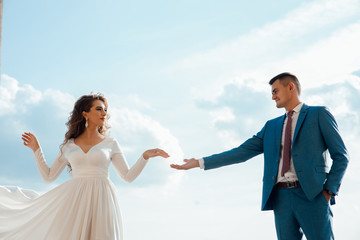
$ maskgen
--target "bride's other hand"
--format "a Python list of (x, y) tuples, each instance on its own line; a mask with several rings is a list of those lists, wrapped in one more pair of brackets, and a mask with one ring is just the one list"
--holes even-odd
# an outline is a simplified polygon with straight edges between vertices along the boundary
[(147, 160), (150, 158), (161, 156), (160, 157), (168, 158), (169, 156), (169, 154), (164, 151), (164, 150), (156, 148), (157, 149), (151, 149), (144, 152), (143, 155), (144, 159)]
[(27, 147), (28, 147), (34, 151), (34, 152), (39, 148), (39, 144), (36, 138), (32, 133), (28, 132), (24, 132), (22, 135), (22, 140), (24, 141), (24, 145)]

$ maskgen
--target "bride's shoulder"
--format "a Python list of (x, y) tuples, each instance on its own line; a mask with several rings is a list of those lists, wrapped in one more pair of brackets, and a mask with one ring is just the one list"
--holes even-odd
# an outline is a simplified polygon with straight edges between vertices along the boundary
[(61, 143), (61, 147), (59, 148), (64, 149), (71, 147), (70, 146), (74, 144), (74, 138), (71, 138), (69, 139), (65, 142), (62, 144)]
[(66, 155), (70, 150), (71, 152), (71, 150), (74, 145), (74, 139), (71, 139), (67, 140), (68, 141), (62, 143), (59, 147), (59, 151), (60, 153), (58, 154), (64, 154)]
[(121, 148), (119, 143), (115, 137), (108, 137), (110, 136), (106, 137), (105, 141), (107, 141), (108, 146), (111, 145), (111, 150), (112, 148), (113, 152), (121, 152), (120, 148), (121, 150)]
[(118, 143), (117, 139), (114, 137), (110, 136), (106, 136), (104, 140), (103, 141), (110, 144)]
[(104, 140), (107, 141), (114, 141), (115, 139), (115, 137), (109, 136), (105, 136)]

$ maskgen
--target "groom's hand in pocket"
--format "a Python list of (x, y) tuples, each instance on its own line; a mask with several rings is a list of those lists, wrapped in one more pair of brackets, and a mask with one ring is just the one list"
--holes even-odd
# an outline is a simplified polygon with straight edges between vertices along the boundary
[(189, 159), (184, 159), (184, 161), (185, 163), (181, 165), (175, 164), (174, 164), (169, 165), (173, 168), (180, 170), (186, 170), (198, 167), (200, 167), (199, 162), (197, 159), (193, 158)]

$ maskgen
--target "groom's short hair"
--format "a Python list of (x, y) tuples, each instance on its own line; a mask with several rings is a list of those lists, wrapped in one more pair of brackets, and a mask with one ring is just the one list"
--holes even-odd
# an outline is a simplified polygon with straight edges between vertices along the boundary
[(295, 75), (288, 72), (284, 72), (277, 75), (270, 80), (269, 83), (271, 85), (277, 80), (278, 80), (285, 86), (286, 86), (290, 83), (288, 82), (292, 82), (295, 86), (299, 95), (300, 95), (301, 91), (301, 87), (300, 83), (298, 79)]

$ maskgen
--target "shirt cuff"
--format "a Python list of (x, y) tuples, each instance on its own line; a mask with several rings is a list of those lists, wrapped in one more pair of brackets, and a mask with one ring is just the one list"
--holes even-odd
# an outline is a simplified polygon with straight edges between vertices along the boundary
[(205, 168), (204, 159), (202, 158), (198, 159), (197, 159), (199, 163), (200, 169), (204, 169)]

